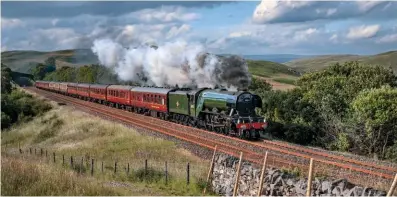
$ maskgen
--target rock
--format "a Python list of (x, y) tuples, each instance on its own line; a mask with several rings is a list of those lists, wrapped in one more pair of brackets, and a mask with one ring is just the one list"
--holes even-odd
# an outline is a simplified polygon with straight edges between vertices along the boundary
[(321, 192), (327, 193), (331, 193), (332, 189), (332, 184), (328, 181), (323, 181), (321, 184)]
[[(262, 195), (285, 196), (302, 196), (306, 194), (307, 183), (307, 179), (303, 178), (298, 178), (291, 174), (281, 172), (280, 170), (273, 168), (268, 168), (265, 174), (262, 191)], [(361, 196), (384, 196), (387, 192), (375, 190), (371, 188), (365, 188), (354, 185), (345, 179), (327, 180), (322, 181), (317, 178), (314, 178), (312, 188), (312, 195), (319, 196)], [(238, 162), (238, 158), (231, 157), (219, 154), (215, 161), (211, 184), (213, 191), (222, 196), (231, 196), (233, 193), (234, 183), (237, 173), (236, 171)], [(238, 193), (238, 195), (251, 196), (256, 196), (259, 185), (259, 180), (261, 172), (259, 168), (247, 162), (243, 162), (240, 173), (240, 183)]]
[(341, 196), (342, 192), (343, 191), (339, 188), (341, 187), (336, 187), (332, 190), (331, 194), (338, 196)]

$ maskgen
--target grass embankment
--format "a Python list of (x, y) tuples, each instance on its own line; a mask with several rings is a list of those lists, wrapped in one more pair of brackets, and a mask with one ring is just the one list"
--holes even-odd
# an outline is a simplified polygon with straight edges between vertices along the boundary
[(21, 196), (40, 195), (44, 196), (65, 195), (77, 196), (79, 195), (88, 196), (111, 195), (125, 195), (127, 192), (120, 189), (116, 189), (103, 185), (95, 179), (79, 176), (75, 173), (69, 170), (64, 169), (60, 169), (51, 165), (38, 162), (33, 162), (30, 159), (28, 163), (23, 159), (5, 156), (3, 156), (1, 161), (2, 171), (2, 175), (1, 179), (2, 185), (1, 189), (3, 195), (16, 196)]
[[(61, 154), (65, 155), (66, 164), (69, 164), (70, 156), (73, 156), (76, 164), (80, 163), (82, 156), (87, 164), (94, 158), (96, 163), (95, 174), (95, 178), (99, 181), (105, 183), (111, 181), (125, 182), (134, 184), (133, 189), (128, 195), (200, 195), (202, 190), (201, 178), (204, 178), (208, 167), (208, 163), (184, 150), (177, 147), (175, 143), (161, 139), (149, 136), (145, 136), (132, 129), (120, 124), (98, 118), (91, 115), (62, 106), (58, 106), (44, 115), (29, 122), (21, 124), (12, 128), (8, 131), (2, 133), (2, 144), (7, 143), (7, 148), (18, 147), (19, 142), (25, 151), (28, 147), (41, 148), (48, 150), (50, 156), (55, 151), (59, 159), (57, 163), (62, 163), (61, 158)], [(169, 180), (167, 185), (164, 184), (164, 165), (166, 160), (168, 162)], [(190, 165), (191, 184), (186, 185), (186, 166), (188, 161)], [(149, 170), (148, 175), (143, 176), (144, 162), (146, 158), (148, 161)], [(129, 162), (131, 171), (130, 176), (126, 176), (124, 169)], [(118, 164), (118, 172), (115, 176), (113, 170), (115, 160)], [(11, 187), (12, 182), (2, 182), (2, 187)], [(39, 190), (34, 195), (44, 195), (48, 193)], [(105, 173), (100, 173), (102, 160), (104, 164)], [(57, 167), (63, 170), (71, 167), (59, 165)], [(22, 195), (33, 195), (29, 192)], [(68, 194), (60, 192), (64, 195)]]

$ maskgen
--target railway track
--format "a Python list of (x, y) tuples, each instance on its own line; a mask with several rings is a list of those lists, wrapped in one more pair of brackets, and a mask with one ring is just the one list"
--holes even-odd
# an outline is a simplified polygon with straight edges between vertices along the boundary
[(106, 107), (106, 106), (65, 96), (50, 92), (33, 88), (27, 88), (39, 94), (55, 100), (60, 100), (100, 114), (120, 121), (167, 135), (207, 148), (212, 149), (216, 146), (219, 151), (233, 156), (238, 157), (240, 151), (244, 153), (244, 159), (254, 163), (261, 164), (265, 152), (269, 151), (269, 158), (268, 156), (269, 165), (278, 168), (282, 167), (289, 168), (296, 167), (304, 171), (308, 169), (308, 162), (311, 157), (316, 161), (316, 172), (322, 174), (333, 174), (334, 177), (343, 178), (348, 177), (349, 179), (358, 180), (355, 182), (363, 182), (362, 175), (370, 176), (380, 181), (390, 181), (394, 176), (397, 171), (396, 167), (362, 161), (307, 148), (280, 142), (275, 142), (266, 140), (261, 142), (251, 142), (228, 136), (174, 123), (113, 108)]

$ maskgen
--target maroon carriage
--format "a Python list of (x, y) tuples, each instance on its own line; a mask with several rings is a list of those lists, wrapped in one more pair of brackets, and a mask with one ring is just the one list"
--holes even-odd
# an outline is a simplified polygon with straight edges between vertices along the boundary
[(89, 93), (91, 100), (96, 102), (103, 103), (101, 102), (106, 101), (106, 96), (107, 88), (109, 85), (92, 84), (89, 89)]
[(125, 109), (130, 108), (131, 104), (130, 99), (130, 91), (133, 87), (134, 86), (122, 85), (111, 85), (107, 87), (107, 97), (106, 99), (109, 104), (109, 105), (114, 106), (118, 108), (122, 108)]
[[(156, 117), (161, 116), (168, 112), (167, 109), (167, 95), (169, 91), (173, 90), (174, 89), (162, 88), (140, 87), (136, 87), (131, 90), (131, 105), (135, 107), (136, 107), (136, 111), (143, 112), (147, 112)], [(161, 113), (156, 113), (159, 112)]]

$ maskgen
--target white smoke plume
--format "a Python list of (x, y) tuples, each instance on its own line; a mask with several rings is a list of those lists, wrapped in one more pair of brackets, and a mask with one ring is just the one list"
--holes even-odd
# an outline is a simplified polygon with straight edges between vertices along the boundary
[(138, 81), (142, 83), (159, 86), (169, 86), (190, 87), (194, 86), (199, 87), (210, 87), (221, 86), (229, 88), (247, 88), (251, 81), (250, 75), (248, 72), (248, 66), (244, 59), (236, 56), (226, 57), (221, 57), (207, 53), (204, 46), (199, 44), (189, 44), (183, 41), (170, 42), (158, 47), (152, 47), (147, 45), (136, 47), (132, 47), (126, 48), (110, 39), (94, 40), (92, 50), (98, 57), (101, 64), (112, 69), (122, 81)]

